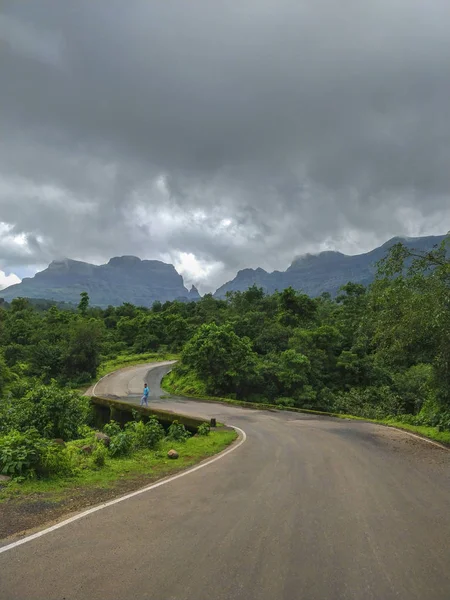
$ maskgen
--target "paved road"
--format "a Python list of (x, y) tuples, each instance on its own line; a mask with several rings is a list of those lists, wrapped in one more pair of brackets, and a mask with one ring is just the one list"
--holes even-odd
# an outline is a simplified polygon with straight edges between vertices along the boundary
[(150, 370), (141, 368), (103, 380), (102, 394), (126, 390), (132, 403), (140, 392), (144, 377), (149, 383), (155, 405), (221, 420), (246, 430), (248, 440), (235, 451), (211, 465), (175, 481), (95, 513), (40, 538), (0, 554), (0, 599), (5, 600), (129, 600), (410, 600), (450, 600), (450, 453), (395, 431), (368, 424), (286, 413), (254, 411), (184, 400), (160, 400), (158, 381), (166, 366)]

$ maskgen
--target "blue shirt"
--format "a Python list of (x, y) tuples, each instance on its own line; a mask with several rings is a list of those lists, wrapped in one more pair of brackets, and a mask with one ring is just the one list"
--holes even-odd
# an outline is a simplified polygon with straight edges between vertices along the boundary
[(149, 394), (149, 389), (147, 385), (144, 388), (144, 397), (146, 397), (147, 398)]

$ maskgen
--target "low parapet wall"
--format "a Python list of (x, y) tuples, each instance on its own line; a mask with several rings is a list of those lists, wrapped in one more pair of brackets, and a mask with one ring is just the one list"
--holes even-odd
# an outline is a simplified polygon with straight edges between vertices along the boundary
[(199, 425), (205, 421), (198, 418), (175, 413), (154, 408), (141, 406), (118, 400), (96, 396), (92, 396), (90, 400), (93, 408), (95, 425), (100, 428), (111, 420), (113, 420), (124, 426), (128, 422), (134, 420), (136, 413), (142, 415), (143, 421), (147, 420), (151, 416), (155, 416), (162, 425), (167, 429), (175, 419), (184, 425), (186, 429), (192, 433), (196, 433)]

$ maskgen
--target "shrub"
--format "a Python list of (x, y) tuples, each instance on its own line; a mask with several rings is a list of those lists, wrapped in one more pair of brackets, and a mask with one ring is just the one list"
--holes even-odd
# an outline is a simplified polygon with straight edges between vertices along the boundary
[(20, 399), (26, 395), (30, 388), (30, 379), (28, 378), (25, 379), (25, 375), (19, 372), (22, 365), (18, 365), (16, 364), (14, 368), (14, 375), (11, 383), (8, 387), (8, 391), (11, 397), (15, 399)]
[(403, 372), (395, 374), (393, 378), (395, 391), (402, 397), (404, 406), (406, 411), (413, 414), (418, 414), (426, 403), (433, 398), (432, 388), (433, 378), (433, 369), (431, 365), (425, 364), (417, 364)]
[(6, 435), (0, 438), (0, 473), (13, 476), (22, 476), (28, 474), (33, 474), (35, 469), (38, 464), (42, 454), (45, 452), (49, 442), (41, 438), (36, 430), (30, 429), (25, 432), (20, 432), (16, 430), (12, 430)]
[(134, 441), (134, 446), (138, 448), (155, 448), (164, 436), (165, 434), (164, 429), (155, 416), (151, 416), (145, 424), (143, 421), (129, 422), (125, 427), (126, 431), (133, 435)]
[(139, 448), (143, 448), (147, 447), (147, 433), (145, 425), (142, 421), (134, 421), (125, 424), (125, 429), (129, 434), (133, 436), (133, 443), (134, 447)]
[(402, 399), (387, 386), (381, 386), (379, 387), (353, 388), (347, 393), (343, 394), (337, 394), (336, 399), (336, 411), (344, 413), (374, 419), (381, 419), (388, 416), (395, 417), (402, 415), (403, 419), (404, 411)]
[(78, 426), (77, 433), (77, 437), (80, 438), (86, 438), (93, 435), (95, 433), (92, 428), (85, 424)]
[(113, 437), (122, 431), (120, 424), (113, 420), (112, 419), (109, 423), (105, 424), (103, 428), (103, 432), (110, 437)]
[(34, 387), (23, 397), (17, 400), (12, 404), (13, 420), (17, 429), (24, 430), (28, 427), (33, 427), (44, 437), (52, 439), (61, 438), (67, 441), (78, 438), (78, 428), (85, 423), (89, 415), (89, 400), (73, 390), (59, 388), (55, 381), (48, 385), (38, 385)]
[(98, 443), (100, 444), (97, 444), (92, 454), (92, 459), (95, 466), (99, 467), (103, 467), (105, 464), (108, 453), (107, 449), (103, 443)]
[(134, 445), (134, 436), (132, 431), (128, 430), (123, 430), (111, 438), (109, 448), (109, 452), (112, 457), (123, 456), (131, 452)]
[(168, 429), (168, 433), (167, 437), (171, 440), (183, 442), (190, 437), (190, 433), (186, 429), (184, 425), (180, 423), (176, 420), (174, 420)]
[(36, 466), (36, 472), (39, 477), (48, 477), (52, 475), (65, 476), (70, 476), (75, 474), (77, 465), (75, 460), (75, 456), (71, 448), (61, 446), (61, 445), (49, 442), (43, 447), (40, 453), (39, 460)]
[(165, 432), (163, 427), (155, 417), (151, 417), (145, 425), (146, 430), (147, 434), (147, 443), (148, 447), (153, 448), (157, 447), (158, 443), (164, 438)]
[(197, 429), (197, 434), (200, 436), (206, 436), (210, 434), (210, 428), (209, 424), (205, 422), (206, 423), (201, 423)]
[(275, 399), (275, 404), (278, 405), (286, 407), (291, 407), (295, 406), (295, 401), (293, 398), (287, 397), (282, 397)]

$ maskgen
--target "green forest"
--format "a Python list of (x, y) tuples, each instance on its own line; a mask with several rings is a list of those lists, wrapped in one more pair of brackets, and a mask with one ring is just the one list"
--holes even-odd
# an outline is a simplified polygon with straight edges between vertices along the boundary
[(393, 418), (404, 423), (435, 427), (443, 431), (450, 431), (450, 285), (449, 236), (440, 247), (424, 255), (409, 251), (401, 244), (394, 246), (387, 257), (379, 263), (377, 277), (369, 288), (349, 282), (335, 299), (326, 294), (314, 299), (290, 289), (268, 296), (255, 286), (243, 293), (232, 293), (225, 302), (206, 297), (196, 306), (184, 306), (188, 340), (182, 349), (182, 360), (169, 377), (168, 385), (171, 391), (196, 395), (219, 396), (240, 400), (351, 415), (373, 419)]
[[(369, 288), (348, 282), (335, 299), (326, 294), (314, 299), (290, 288), (268, 296), (258, 287), (230, 294), (223, 301), (208, 295), (196, 302), (157, 302), (150, 308), (127, 305), (102, 309), (90, 306), (88, 294), (82, 292), (78, 308), (59, 307), (49, 302), (32, 302), (20, 298), (0, 305), (0, 472), (45, 474), (62, 468), (49, 449), (49, 440), (81, 440), (89, 436), (89, 401), (78, 392), (104, 372), (106, 365), (114, 366), (139, 357), (177, 355), (181, 359), (164, 383), (169, 390), (186, 394), (345, 414), (372, 419), (392, 418), (413, 425), (435, 427), (441, 432), (450, 431), (450, 262), (448, 258), (449, 239), (427, 255), (414, 254), (399, 243), (379, 265), (377, 278)], [(142, 441), (163, 435), (154, 422), (146, 431), (128, 432)], [(97, 462), (104, 461), (104, 450), (98, 449)]]

